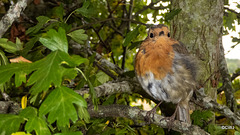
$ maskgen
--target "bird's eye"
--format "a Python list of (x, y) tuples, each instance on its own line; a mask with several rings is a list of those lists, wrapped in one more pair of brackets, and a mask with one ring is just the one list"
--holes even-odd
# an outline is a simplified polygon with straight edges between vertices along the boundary
[(150, 35), (150, 38), (152, 38), (154, 37), (153, 33), (150, 33), (149, 37)]
[(159, 32), (159, 36), (164, 35), (164, 31), (160, 31), (162, 32)]
[(168, 37), (170, 37), (170, 33), (168, 33)]

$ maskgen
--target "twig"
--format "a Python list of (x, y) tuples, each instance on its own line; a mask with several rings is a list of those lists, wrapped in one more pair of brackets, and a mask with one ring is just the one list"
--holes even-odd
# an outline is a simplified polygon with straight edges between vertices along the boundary
[(99, 64), (95, 61), (94, 64), (101, 70), (109, 76), (115, 80), (117, 79), (117, 76), (116, 76), (109, 71), (109, 70), (105, 68), (101, 65)]
[(70, 32), (80, 29), (91, 27), (95, 24), (97, 24), (113, 20), (116, 20), (129, 21), (134, 23), (143, 25), (149, 27), (151, 26), (151, 24), (147, 24), (134, 20), (132, 20), (124, 18), (107, 18), (107, 19), (96, 21), (92, 23), (87, 23), (89, 24), (82, 25), (78, 27), (73, 28)]
[(141, 10), (137, 11), (134, 15), (134, 18), (140, 14), (144, 11), (150, 8), (151, 9), (156, 10), (165, 9), (167, 8), (162, 6), (156, 7), (153, 6), (162, 0), (159, 0), (155, 2), (151, 2), (148, 6), (144, 6)]
[(236, 12), (236, 11), (226, 7), (223, 8), (231, 12), (236, 14), (238, 19), (240, 19), (240, 13)]
[(8, 14), (5, 14), (2, 18), (0, 22), (0, 39), (4, 34), (9, 28), (15, 20), (19, 18), (21, 13), (27, 6), (27, 0), (19, 0), (15, 5), (11, 6), (7, 13)]
[(87, 53), (91, 55), (96, 54), (96, 57), (95, 57), (97, 61), (98, 62), (102, 63), (100, 64), (104, 66), (104, 68), (110, 69), (117, 73), (118, 75), (122, 75), (124, 73), (118, 66), (103, 58), (102, 57), (101, 55), (96, 52), (92, 51), (90, 48), (86, 48), (87, 52)]
[(232, 81), (239, 76), (240, 76), (240, 71), (233, 73), (231, 77), (231, 81)]

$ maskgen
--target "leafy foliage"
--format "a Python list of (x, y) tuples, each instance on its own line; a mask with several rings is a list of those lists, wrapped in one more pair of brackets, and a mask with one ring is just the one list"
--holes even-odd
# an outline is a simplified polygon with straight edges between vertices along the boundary
[[(108, 0), (103, 1), (93, 0), (76, 1), (70, 0), (54, 1), (41, 1), (41, 5), (35, 0), (33, 4), (29, 4), (26, 11), (33, 10), (32, 14), (29, 12), (24, 13), (23, 22), (26, 29), (21, 35), (15, 37), (17, 42), (13, 42), (8, 40), (12, 35), (7, 33), (0, 40), (0, 90), (10, 95), (11, 99), (20, 103), (22, 98), (22, 109), (19, 114), (0, 114), (0, 134), (32, 134), (43, 135), (53, 134), (57, 135), (94, 134), (164, 134), (165, 130), (155, 125), (149, 125), (141, 127), (136, 127), (134, 121), (126, 118), (90, 118), (87, 107), (93, 105), (96, 110), (98, 104), (105, 105), (117, 104), (132, 105), (133, 102), (140, 101), (147, 101), (147, 103), (152, 104), (150, 100), (142, 98), (139, 94), (115, 94), (105, 97), (96, 98), (95, 87), (113, 80), (109, 74), (118, 77), (126, 76), (132, 79), (135, 76), (133, 64), (135, 55), (138, 47), (147, 35), (146, 30), (149, 26), (149, 20), (153, 20), (154, 23), (164, 23), (169, 24), (172, 19), (181, 12), (181, 9), (170, 9), (171, 4), (164, 6), (169, 0), (162, 1), (154, 0), (148, 5), (148, 1), (134, 0), (132, 6), (130, 1), (115, 0), (113, 1)], [(226, 130), (221, 130), (214, 123), (208, 124), (210, 118), (213, 117), (213, 113), (209, 111), (195, 111), (192, 115), (193, 124), (200, 126), (212, 134), (224, 134)], [(123, 67), (124, 74), (120, 75), (110, 69), (104, 67), (103, 69), (98, 67), (99, 60), (95, 59), (95, 54), (89, 54), (87, 50), (92, 50), (117, 66)], [(235, 31), (234, 21), (239, 19), (238, 15), (229, 10), (225, 12), (224, 23), (224, 27)], [(21, 56), (29, 60), (30, 63), (21, 62), (9, 64), (9, 59)], [(74, 91), (74, 90), (89, 87), (89, 94), (79, 95)], [(236, 91), (235, 96), (239, 101), (239, 81), (234, 80), (233, 86)], [(224, 104), (224, 96), (219, 94), (218, 102)], [(239, 40), (236, 36), (233, 41), (239, 44)], [(9, 5), (9, 1), (4, 1), (5, 5)], [(27, 40), (22, 40), (21, 36), (26, 37)], [(234, 133), (239, 135), (239, 130)], [(148, 18), (150, 14), (153, 18)], [(4, 9), (0, 7), (1, 12)], [(142, 109), (143, 105), (138, 107)], [(230, 72), (234, 72), (235, 68)]]
[[(80, 115), (81, 117), (80, 116), (81, 119), (84, 118), (88, 121), (89, 116), (86, 110), (87, 106), (87, 104), (86, 102), (81, 96), (74, 92), (70, 89), (66, 87), (58, 87), (52, 91), (45, 100), (40, 107), (39, 112), (40, 112), (40, 116), (49, 113), (48, 117), (48, 121), (49, 121), (51, 125), (53, 122), (57, 121), (57, 126), (59, 127), (63, 127), (68, 125), (69, 124), (69, 120), (72, 120), (74, 123), (78, 119), (76, 110), (74, 105), (72, 104), (75, 104), (78, 109), (79, 110), (83, 110), (80, 112), (84, 115)], [(84, 114), (81, 112), (85, 112), (85, 114)], [(52, 99), (55, 99), (53, 102)]]
[(24, 122), (24, 118), (23, 117), (11, 114), (0, 114), (0, 133), (3, 134), (10, 134), (19, 130), (20, 126), (20, 124)]

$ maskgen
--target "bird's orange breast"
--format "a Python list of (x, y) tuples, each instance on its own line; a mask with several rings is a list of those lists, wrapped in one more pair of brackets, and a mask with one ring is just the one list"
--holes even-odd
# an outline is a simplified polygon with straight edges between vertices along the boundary
[(170, 40), (165, 37), (159, 37), (157, 40), (147, 39), (142, 43), (140, 48), (136, 56), (135, 63), (135, 68), (137, 75), (143, 77), (148, 73), (150, 72), (153, 73), (155, 78), (160, 80), (165, 77), (167, 73), (172, 73), (172, 67), (174, 55), (172, 44), (177, 43), (179, 43), (178, 42)]

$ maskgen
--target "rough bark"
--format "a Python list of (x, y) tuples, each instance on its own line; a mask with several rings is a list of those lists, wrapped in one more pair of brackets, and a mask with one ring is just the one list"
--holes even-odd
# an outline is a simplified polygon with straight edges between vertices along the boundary
[(15, 20), (19, 18), (21, 13), (27, 6), (27, 1), (29, 0), (19, 0), (15, 5), (11, 6), (7, 13), (8, 14), (5, 14), (2, 18), (0, 22), (0, 38), (2, 37), (4, 33), (5, 33)]
[(218, 69), (219, 71), (219, 59), (220, 43), (218, 42), (222, 40), (223, 10), (224, 4), (222, 0), (210, 0), (212, 1), (206, 0), (181, 0), (179, 1), (175, 0), (171, 0), (172, 9), (181, 9), (181, 11), (174, 19), (171, 24), (172, 36), (176, 39), (182, 41), (186, 45), (187, 49), (199, 59), (199, 68), (200, 72), (198, 78), (200, 85), (203, 85), (205, 80), (209, 80), (205, 85), (205, 93), (214, 99), (216, 99), (216, 91), (219, 78)]

